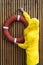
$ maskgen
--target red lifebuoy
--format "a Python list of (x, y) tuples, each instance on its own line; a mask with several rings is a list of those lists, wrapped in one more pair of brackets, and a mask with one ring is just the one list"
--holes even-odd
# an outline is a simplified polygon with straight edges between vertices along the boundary
[(3, 28), (3, 32), (5, 36), (6, 36), (8, 40), (15, 43), (16, 42), (20, 43), (18, 42), (24, 42), (24, 37), (22, 36), (19, 38), (15, 38), (11, 36), (9, 32), (9, 28), (10, 24), (14, 22), (15, 21), (19, 21), (23, 23), (25, 28), (26, 28), (28, 24), (27, 23), (23, 16), (18, 15), (12, 16), (10, 18), (6, 20), (4, 25)]

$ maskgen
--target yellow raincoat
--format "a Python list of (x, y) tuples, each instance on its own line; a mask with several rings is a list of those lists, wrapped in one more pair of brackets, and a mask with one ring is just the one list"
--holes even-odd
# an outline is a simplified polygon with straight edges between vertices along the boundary
[(26, 64), (29, 65), (37, 65), (35, 64), (39, 63), (39, 53), (38, 49), (39, 51), (38, 47), (39, 43), (38, 45), (39, 41), (39, 20), (35, 18), (30, 18), (30, 17), (27, 12), (24, 11), (23, 15), (28, 23), (27, 29), (26, 27), (24, 30), (24, 35), (25, 41), (22, 45), (22, 43), (19, 44), (18, 42), (18, 46), (21, 48), (25, 49), (26, 51)]

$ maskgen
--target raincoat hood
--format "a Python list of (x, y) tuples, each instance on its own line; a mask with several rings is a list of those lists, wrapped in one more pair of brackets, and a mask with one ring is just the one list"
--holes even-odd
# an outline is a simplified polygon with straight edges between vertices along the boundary
[(35, 19), (37, 18), (32, 18), (29, 23), (28, 29), (31, 30), (37, 30), (39, 27), (39, 20)]

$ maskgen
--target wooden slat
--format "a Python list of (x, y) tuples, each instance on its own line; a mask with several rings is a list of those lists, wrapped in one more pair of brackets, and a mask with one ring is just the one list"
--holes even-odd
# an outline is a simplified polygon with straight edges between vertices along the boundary
[(39, 9), (40, 13), (39, 11), (40, 16), (39, 14), (40, 26), (40, 47), (39, 45), (40, 49), (40, 65), (43, 65), (43, 0), (39, 1), (40, 5), (39, 4)]

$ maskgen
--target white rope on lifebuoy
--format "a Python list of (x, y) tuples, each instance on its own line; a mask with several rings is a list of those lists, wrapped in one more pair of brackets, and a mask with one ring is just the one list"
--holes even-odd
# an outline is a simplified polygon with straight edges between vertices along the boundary
[(19, 14), (17, 20), (19, 21), (20, 20), (20, 16)]
[(9, 29), (9, 27), (5, 26), (3, 26), (3, 29)]
[(17, 39), (18, 38), (14, 38), (14, 43), (16, 43)]

